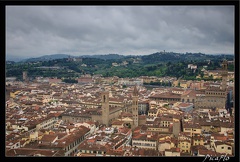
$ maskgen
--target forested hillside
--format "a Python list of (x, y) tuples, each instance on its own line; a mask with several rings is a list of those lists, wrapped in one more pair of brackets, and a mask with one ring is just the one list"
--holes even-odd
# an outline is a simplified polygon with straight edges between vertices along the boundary
[[(105, 77), (117, 76), (123, 78), (129, 77), (150, 76), (156, 76), (161, 77), (166, 76), (181, 77), (184, 79), (196, 79), (196, 75), (203, 75), (201, 69), (205, 66), (206, 70), (215, 70), (221, 68), (221, 63), (224, 58), (230, 61), (234, 60), (234, 55), (209, 55), (198, 53), (193, 54), (191, 53), (184, 54), (176, 53), (166, 53), (160, 52), (149, 55), (137, 56), (126, 56), (114, 54), (105, 55), (104, 57), (96, 56), (82, 56), (80, 60), (75, 61), (69, 58), (53, 59), (45, 61), (33, 61), (36, 59), (32, 59), (32, 61), (20, 62), (6, 62), (6, 77), (17, 77), (20, 81), (22, 78), (22, 71), (28, 71), (28, 76), (33, 78), (38, 76), (47, 77), (53, 77), (69, 79), (74, 79), (84, 74), (89, 74), (91, 75), (100, 74)], [(188, 68), (189, 63), (197, 66), (197, 69), (195, 70)], [(234, 65), (229, 65), (228, 67), (230, 71), (234, 71)]]

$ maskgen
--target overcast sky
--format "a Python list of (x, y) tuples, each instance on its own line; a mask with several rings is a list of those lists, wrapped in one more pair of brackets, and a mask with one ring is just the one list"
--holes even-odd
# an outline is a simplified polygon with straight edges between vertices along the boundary
[(113, 53), (125, 55), (142, 55), (149, 54), (161, 51), (186, 53), (187, 52), (199, 52), (209, 54), (221, 53), (234, 54), (234, 6), (6, 6), (6, 55), (13, 55), (23, 57), (37, 57), (52, 54), (69, 54), (74, 56), (78, 56), (88, 54), (106, 54)]

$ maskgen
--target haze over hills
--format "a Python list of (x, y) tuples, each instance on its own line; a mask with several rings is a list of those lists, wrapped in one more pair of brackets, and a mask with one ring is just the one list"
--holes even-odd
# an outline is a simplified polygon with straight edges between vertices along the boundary
[(33, 58), (29, 58), (19, 61), (22, 62), (29, 62), (42, 61), (46, 61), (58, 59), (68, 58), (70, 55), (66, 54), (53, 54), (49, 55), (44, 55), (39, 57)]
[[(53, 54), (45, 55), (38, 57), (29, 58), (17, 56), (9, 55), (6, 56), (6, 61), (23, 62), (30, 62), (43, 61), (47, 61), (57, 59), (70, 58), (68, 57), (75, 58), (94, 58), (107, 60), (110, 59), (122, 59), (128, 57), (141, 57), (145, 59), (146, 59), (149, 57), (156, 57), (156, 55), (168, 54), (169, 56), (169, 58), (174, 55), (173, 59), (179, 55), (180, 55), (184, 56), (185, 54), (181, 53), (171, 52), (157, 52), (152, 54), (146, 55), (129, 55), (111, 54), (104, 54), (86, 55), (75, 56), (68, 54)], [(232, 54), (211, 54), (193, 53), (185, 53), (187, 54), (185, 55), (194, 54), (193, 57), (197, 57), (201, 55), (201, 56), (208, 55), (234, 55)]]
[(67, 54), (51, 54), (49, 55), (44, 55), (39, 57), (31, 58), (22, 58), (18, 56), (15, 56), (9, 55), (6, 57), (6, 61), (23, 62), (28, 62), (41, 61), (45, 61), (57, 59), (70, 58), (68, 57), (75, 58), (91, 58), (108, 59), (117, 59), (126, 57), (124, 55), (114, 54), (101, 54), (91, 55), (87, 55), (75, 56)]
[(6, 60), (6, 61), (10, 61), (19, 62), (25, 59), (29, 59), (27, 57), (23, 57), (14, 55), (7, 55), (5, 56)]

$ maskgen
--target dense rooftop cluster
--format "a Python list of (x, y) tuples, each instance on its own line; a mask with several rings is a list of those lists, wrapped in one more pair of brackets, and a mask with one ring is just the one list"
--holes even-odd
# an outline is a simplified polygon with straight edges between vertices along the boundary
[[(214, 91), (218, 92), (219, 83), (209, 82), (201, 82), (200, 89), (192, 88), (166, 87), (149, 88), (139, 85), (137, 86), (138, 92), (138, 127), (132, 127), (133, 123), (133, 115), (130, 108), (133, 103), (133, 96), (136, 86), (123, 86), (119, 84), (97, 84), (98, 83), (81, 84), (17, 82), (12, 81), (11, 84), (6, 85), (6, 138), (6, 156), (48, 156), (52, 157), (63, 156), (126, 156), (204, 156), (208, 155), (217, 156), (226, 155), (231, 156), (235, 156), (234, 134), (235, 128), (234, 119), (234, 108), (231, 113), (224, 107), (216, 107), (212, 108), (196, 106), (196, 103), (200, 101), (201, 97), (214, 87)], [(98, 117), (102, 115), (102, 107), (101, 92), (109, 91), (109, 110), (112, 117), (109, 125), (102, 124)], [(233, 87), (228, 86), (226, 94), (232, 94)], [(198, 84), (193, 81), (188, 85)], [(131, 111), (121, 111), (125, 109)]]

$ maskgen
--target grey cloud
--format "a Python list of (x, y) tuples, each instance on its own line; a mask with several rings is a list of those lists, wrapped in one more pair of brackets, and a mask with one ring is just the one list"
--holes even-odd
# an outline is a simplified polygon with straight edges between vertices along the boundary
[(6, 10), (6, 30), (7, 54), (27, 56), (40, 55), (56, 53), (66, 53), (75, 55), (105, 53), (134, 54), (149, 54), (155, 52), (164, 50), (168, 51), (183, 52), (224, 53), (233, 53), (234, 23), (234, 8), (227, 6), (26, 6), (9, 6)]

